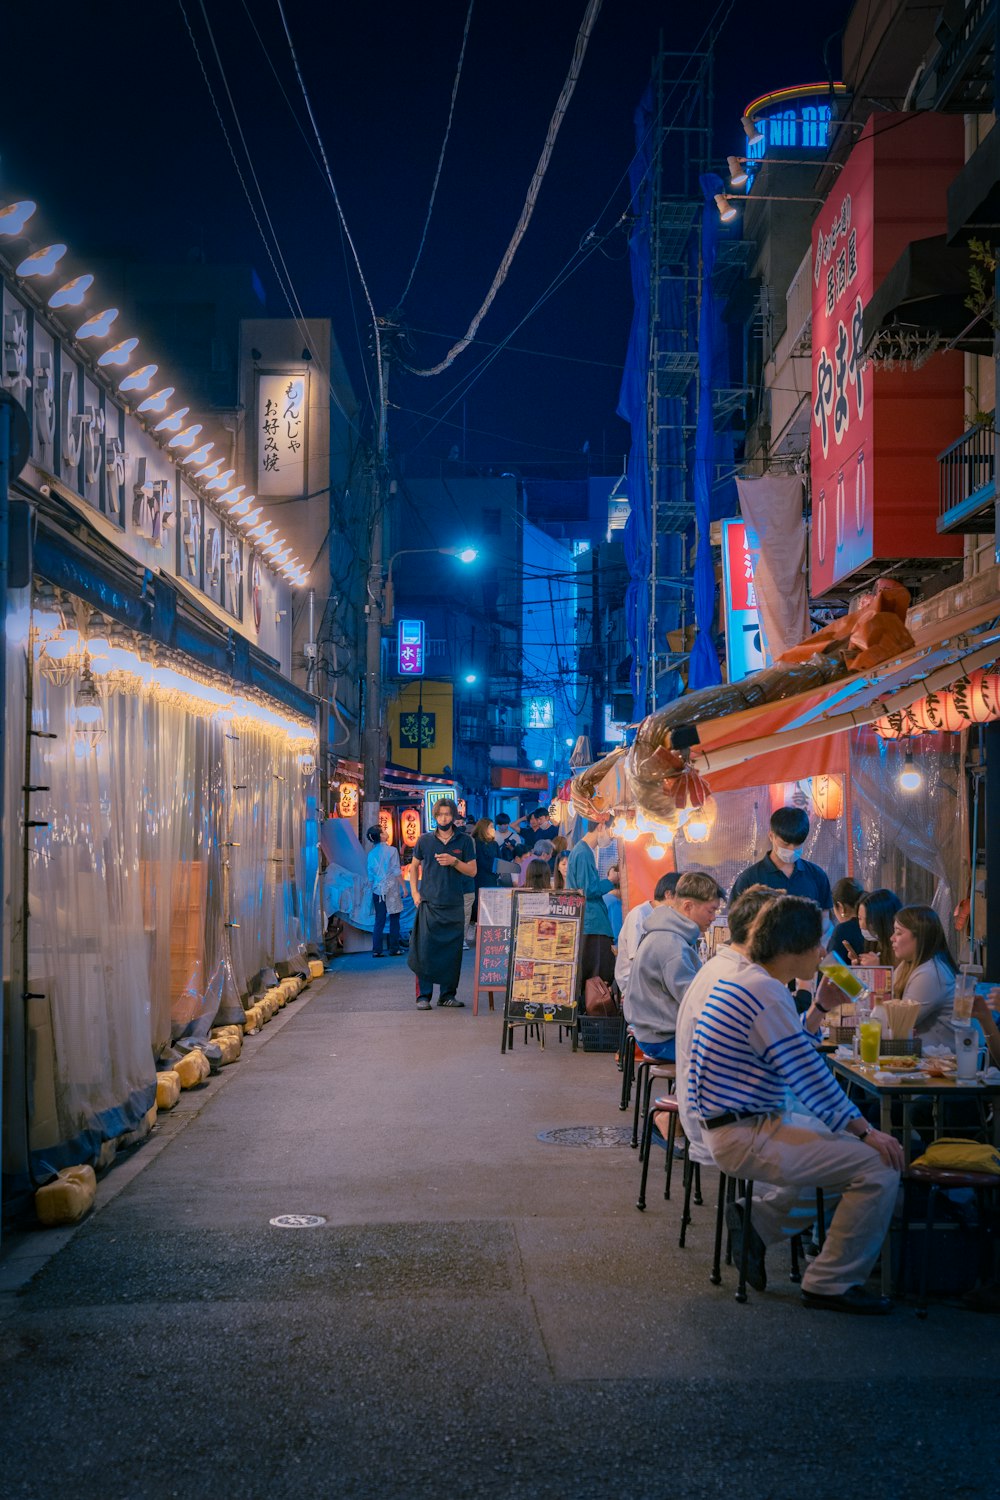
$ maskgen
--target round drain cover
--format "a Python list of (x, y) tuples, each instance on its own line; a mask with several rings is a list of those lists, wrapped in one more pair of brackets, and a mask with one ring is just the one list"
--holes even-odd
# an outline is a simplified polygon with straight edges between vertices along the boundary
[(270, 1219), (269, 1223), (275, 1227), (294, 1229), (305, 1229), (319, 1227), (326, 1223), (326, 1218), (317, 1215), (288, 1213), (279, 1215)]
[(559, 1128), (538, 1133), (537, 1139), (545, 1143), (596, 1149), (604, 1149), (631, 1144), (631, 1132), (627, 1127), (607, 1126), (577, 1126)]

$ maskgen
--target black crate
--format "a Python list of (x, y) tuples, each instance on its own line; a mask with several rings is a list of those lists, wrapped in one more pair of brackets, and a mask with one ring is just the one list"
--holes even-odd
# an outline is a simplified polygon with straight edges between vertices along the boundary
[(617, 1052), (620, 1043), (622, 1031), (622, 1019), (620, 1015), (609, 1016), (580, 1014), (578, 1023), (580, 1039), (584, 1052)]

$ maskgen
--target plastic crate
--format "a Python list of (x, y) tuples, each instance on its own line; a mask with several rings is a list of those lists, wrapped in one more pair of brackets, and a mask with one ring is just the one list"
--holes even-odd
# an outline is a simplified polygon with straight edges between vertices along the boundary
[(622, 1019), (620, 1015), (608, 1016), (593, 1016), (581, 1013), (578, 1020), (580, 1041), (584, 1051), (591, 1052), (614, 1052), (618, 1050), (622, 1033)]

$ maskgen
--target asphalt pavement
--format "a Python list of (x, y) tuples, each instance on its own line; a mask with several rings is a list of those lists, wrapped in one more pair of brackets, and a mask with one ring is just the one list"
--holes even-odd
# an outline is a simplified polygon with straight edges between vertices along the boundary
[[(96, 1209), (80, 1227), (8, 1237), (0, 1253), (0, 1496), (105, 1500), (282, 1500), (287, 1497), (538, 1497), (550, 1500), (880, 1497), (987, 1496), (996, 1492), (997, 1318), (937, 1303), (924, 1323), (904, 1304), (887, 1319), (863, 1320), (803, 1310), (784, 1253), (769, 1253), (769, 1291), (736, 1305), (734, 1270), (718, 1289), (709, 1283), (715, 1177), (710, 1173), (683, 1252), (676, 1246), (680, 1200), (662, 1201), (662, 1156), (653, 1163), (647, 1212), (635, 1210), (639, 1165), (622, 1132), (614, 1057), (521, 1041), (502, 1056), (499, 1014), (443, 1009), (420, 1014), (405, 961), (350, 956), (246, 1043), (243, 1057), (161, 1119), (152, 1138), (102, 1179)], [(280, 1215), (319, 1217), (318, 1228), (273, 1227)], [(540, 1140), (554, 1130), (600, 1144)]]

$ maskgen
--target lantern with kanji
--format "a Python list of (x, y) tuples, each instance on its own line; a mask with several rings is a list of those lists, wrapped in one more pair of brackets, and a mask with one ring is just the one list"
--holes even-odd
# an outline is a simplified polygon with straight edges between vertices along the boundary
[(873, 722), (872, 726), (877, 734), (882, 738), (888, 740), (894, 740), (907, 738), (919, 732), (909, 709), (897, 709)]
[(415, 848), (420, 836), (420, 815), (418, 810), (414, 808), (404, 808), (400, 814), (400, 834), (403, 845), (407, 848)]
[(357, 785), (347, 782), (341, 782), (338, 805), (340, 816), (344, 818), (356, 817), (358, 811), (359, 793)]
[(379, 824), (382, 836), (382, 842), (387, 845), (392, 845), (394, 842), (394, 832), (393, 815), (391, 809), (384, 808), (379, 811)]
[(1000, 673), (978, 669), (954, 684), (950, 691), (964, 725), (970, 723), (985, 723), (1000, 717)]
[(944, 690), (940, 692), (933, 692), (918, 700), (910, 706), (909, 716), (915, 727), (915, 732), (954, 732), (964, 727), (970, 721), (959, 708), (955, 693), (951, 690)]
[(822, 774), (812, 777), (812, 797), (816, 813), (822, 820), (835, 820), (839, 818), (843, 810), (844, 792), (842, 780), (839, 776)]

